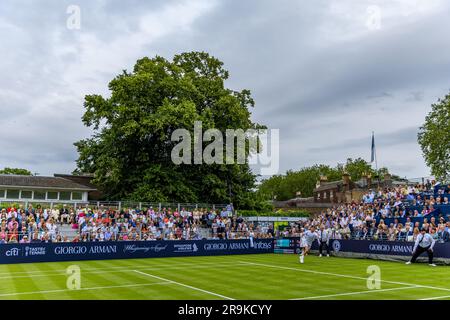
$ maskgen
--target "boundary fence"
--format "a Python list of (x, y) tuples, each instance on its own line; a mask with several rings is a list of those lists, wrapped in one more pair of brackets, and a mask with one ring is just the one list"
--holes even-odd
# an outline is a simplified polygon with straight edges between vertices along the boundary
[(230, 204), (218, 204), (196, 203), (167, 203), (145, 202), (123, 201), (95, 201), (81, 202), (77, 203), (60, 201), (56, 202), (21, 201), (0, 201), (0, 208), (2, 207), (15, 205), (16, 206), (23, 206), (24, 209), (31, 205), (35, 207), (38, 205), (43, 208), (59, 208), (65, 206), (71, 208), (83, 208), (87, 207), (95, 209), (102, 209), (107, 208), (119, 210), (127, 208), (143, 210), (143, 209), (152, 207), (159, 210), (163, 208), (169, 208), (176, 209), (179, 211), (184, 208), (187, 209), (199, 209), (203, 208), (215, 210), (220, 210), (225, 208)]

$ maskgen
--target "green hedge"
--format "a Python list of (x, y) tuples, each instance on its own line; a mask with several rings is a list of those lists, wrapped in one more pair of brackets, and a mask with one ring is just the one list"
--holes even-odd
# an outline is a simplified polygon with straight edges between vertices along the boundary
[(240, 216), (246, 217), (257, 216), (265, 216), (263, 217), (270, 216), (291, 217), (310, 217), (310, 213), (306, 211), (302, 210), (292, 210), (286, 211), (280, 210), (276, 211), (264, 212), (260, 212), (253, 210), (237, 210), (237, 214)]

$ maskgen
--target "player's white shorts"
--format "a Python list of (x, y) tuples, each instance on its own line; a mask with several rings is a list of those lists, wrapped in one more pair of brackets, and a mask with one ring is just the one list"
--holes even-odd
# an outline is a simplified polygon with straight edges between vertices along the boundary
[(307, 241), (303, 239), (302, 239), (300, 243), (300, 247), (303, 248), (307, 246)]
[(306, 247), (311, 248), (312, 244), (313, 243), (311, 243), (306, 240), (302, 240), (300, 246), (301, 248), (305, 248)]

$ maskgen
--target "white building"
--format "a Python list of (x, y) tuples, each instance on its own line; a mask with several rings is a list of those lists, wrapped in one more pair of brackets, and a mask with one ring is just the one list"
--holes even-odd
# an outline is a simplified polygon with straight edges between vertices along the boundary
[(60, 177), (30, 176), (12, 175), (0, 175), (0, 202), (21, 202), (44, 203), (75, 203), (79, 204), (88, 202), (88, 193), (96, 190), (87, 186), (79, 184), (71, 180)]

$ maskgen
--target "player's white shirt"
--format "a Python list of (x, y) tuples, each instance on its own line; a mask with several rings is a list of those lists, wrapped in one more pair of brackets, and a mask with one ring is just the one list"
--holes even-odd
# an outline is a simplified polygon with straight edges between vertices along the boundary
[(301, 242), (301, 246), (303, 247), (307, 247), (305, 246), (311, 247), (314, 241), (315, 239), (316, 241), (319, 237), (317, 233), (318, 232), (312, 232), (308, 230), (302, 234)]

